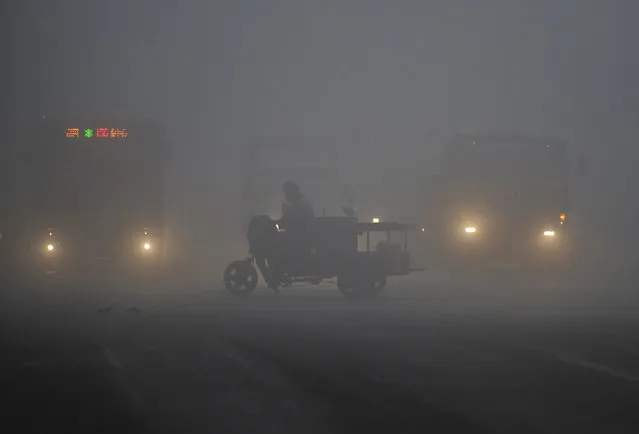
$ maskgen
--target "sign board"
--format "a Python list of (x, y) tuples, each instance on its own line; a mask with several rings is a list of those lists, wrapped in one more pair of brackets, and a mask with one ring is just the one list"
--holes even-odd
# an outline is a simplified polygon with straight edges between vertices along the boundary
[(103, 126), (99, 127), (90, 126), (88, 127), (67, 127), (64, 133), (64, 137), (68, 139), (126, 139), (128, 136), (128, 129)]

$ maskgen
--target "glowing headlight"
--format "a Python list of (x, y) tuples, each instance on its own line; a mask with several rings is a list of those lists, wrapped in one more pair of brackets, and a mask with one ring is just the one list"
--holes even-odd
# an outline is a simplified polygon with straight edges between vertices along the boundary
[(464, 232), (468, 234), (472, 234), (476, 233), (476, 227), (472, 226), (468, 226), (464, 228)]
[(141, 231), (132, 233), (132, 244), (130, 245), (134, 255), (150, 259), (160, 254), (162, 248), (159, 240), (156, 236), (153, 230), (144, 227)]
[(555, 232), (551, 230), (547, 230), (543, 232), (543, 236), (546, 237), (553, 237), (555, 236)]
[(378, 223), (380, 222), (380, 218), (375, 217), (375, 218), (372, 219), (372, 223)]
[(50, 241), (45, 241), (41, 246), (39, 250), (41, 254), (45, 256), (46, 257), (52, 257), (50, 258), (57, 256), (61, 252), (57, 243)]

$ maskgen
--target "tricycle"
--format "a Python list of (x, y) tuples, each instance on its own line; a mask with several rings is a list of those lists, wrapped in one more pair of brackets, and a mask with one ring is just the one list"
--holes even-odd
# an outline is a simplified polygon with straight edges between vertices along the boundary
[[(319, 285), (323, 282), (336, 279), (338, 290), (345, 296), (351, 298), (374, 298), (381, 294), (387, 284), (387, 277), (407, 275), (415, 271), (421, 271), (425, 268), (411, 268), (411, 258), (408, 249), (408, 232), (419, 230), (417, 225), (391, 222), (363, 223), (352, 217), (316, 217), (304, 235), (303, 243), (295, 243), (296, 248), (290, 249), (291, 243), (285, 242), (287, 234), (279, 229), (276, 223), (267, 216), (257, 216), (251, 220), (248, 231), (249, 251), (250, 257), (232, 262), (223, 273), (223, 285), (235, 297), (249, 297), (258, 286), (258, 268), (265, 280), (276, 279), (277, 287), (287, 287), (297, 284)], [(386, 239), (378, 243), (375, 248), (371, 248), (371, 238), (376, 233), (386, 233)], [(403, 233), (402, 244), (393, 243), (391, 233)], [(276, 267), (276, 276), (272, 274)]]

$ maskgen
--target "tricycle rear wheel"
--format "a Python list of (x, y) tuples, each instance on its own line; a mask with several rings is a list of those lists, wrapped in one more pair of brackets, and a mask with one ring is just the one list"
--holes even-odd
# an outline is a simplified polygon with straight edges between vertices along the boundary
[(369, 299), (378, 297), (383, 291), (386, 285), (386, 275), (384, 274), (375, 275), (367, 274), (360, 274), (358, 275), (344, 275), (338, 276), (337, 285), (339, 290), (345, 297), (353, 299)]

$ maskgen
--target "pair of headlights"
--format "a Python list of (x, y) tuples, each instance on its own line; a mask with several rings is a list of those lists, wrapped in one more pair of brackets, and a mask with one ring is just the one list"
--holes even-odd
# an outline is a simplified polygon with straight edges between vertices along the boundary
[[(47, 256), (51, 256), (55, 255), (59, 253), (60, 249), (59, 245), (57, 241), (54, 237), (53, 232), (50, 231), (48, 235), (48, 239), (44, 242), (43, 247), (43, 251)], [(145, 237), (138, 243), (136, 248), (144, 254), (152, 254), (155, 250), (155, 243), (148, 234), (148, 232), (145, 232)]]
[[(477, 233), (477, 228), (475, 225), (469, 224), (471, 225), (466, 225), (463, 227), (463, 231), (465, 234), (472, 235)], [(547, 229), (542, 232), (542, 236), (546, 238), (554, 238), (555, 236), (555, 231), (553, 230)]]

